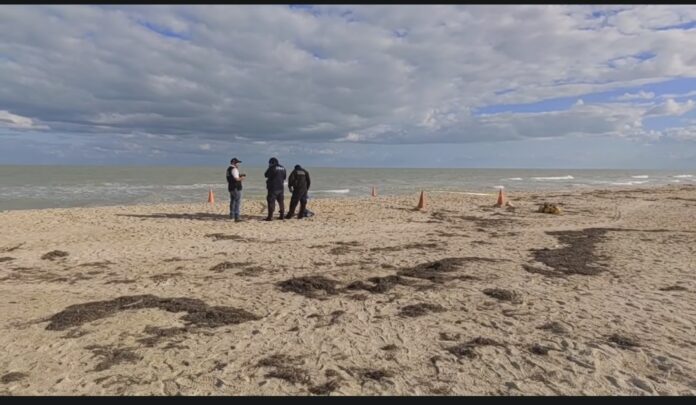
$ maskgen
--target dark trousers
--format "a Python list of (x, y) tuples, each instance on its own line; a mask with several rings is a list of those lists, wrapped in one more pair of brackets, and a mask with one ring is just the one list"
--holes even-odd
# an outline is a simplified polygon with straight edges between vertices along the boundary
[(307, 201), (307, 190), (294, 190), (292, 194), (288, 215), (289, 216), (293, 216), (298, 203), (300, 203), (300, 209), (298, 215), (299, 219), (305, 216)]
[(285, 210), (284, 203), (284, 194), (283, 189), (279, 191), (268, 191), (267, 197), (268, 211), (268, 218), (271, 218), (275, 209), (275, 203), (277, 200), (279, 207), (279, 211), (282, 218)]

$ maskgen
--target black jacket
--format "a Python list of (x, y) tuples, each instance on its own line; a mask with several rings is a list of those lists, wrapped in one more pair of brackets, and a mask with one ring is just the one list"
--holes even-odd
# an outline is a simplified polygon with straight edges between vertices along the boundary
[(288, 186), (290, 191), (297, 192), (303, 192), (309, 190), (311, 183), (309, 172), (305, 169), (298, 165), (297, 165), (290, 175), (288, 179)]
[(268, 191), (274, 192), (283, 191), (284, 189), (284, 181), (287, 177), (286, 170), (281, 164), (268, 166), (269, 167), (263, 175), (267, 178), (266, 183)]
[(242, 183), (241, 181), (237, 181), (232, 175), (232, 171), (233, 167), (229, 165), (226, 172), (226, 176), (228, 184), (228, 191), (238, 190), (242, 190)]

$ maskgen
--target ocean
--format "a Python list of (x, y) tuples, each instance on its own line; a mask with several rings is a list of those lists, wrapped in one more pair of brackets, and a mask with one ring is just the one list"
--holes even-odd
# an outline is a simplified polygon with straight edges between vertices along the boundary
[[(217, 201), (225, 204), (229, 199), (225, 177), (226, 167), (160, 167), (18, 166), (0, 165), (0, 210), (7, 210), (140, 204), (206, 202), (209, 189), (213, 190)], [(649, 187), (670, 184), (696, 184), (696, 171), (524, 169), (416, 169), (330, 168), (306, 167), (311, 176), (310, 198), (369, 197), (373, 186), (379, 195), (394, 195), (424, 191), (433, 193), (442, 192), (482, 193), (495, 194), (501, 186), (508, 192), (521, 191), (552, 191), (623, 187)], [(265, 168), (242, 166), (240, 171), (247, 174), (244, 186), (244, 199), (261, 199), (265, 197)]]

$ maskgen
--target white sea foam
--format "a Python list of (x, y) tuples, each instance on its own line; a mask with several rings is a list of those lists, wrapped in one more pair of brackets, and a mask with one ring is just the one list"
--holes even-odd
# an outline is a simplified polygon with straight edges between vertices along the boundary
[(634, 175), (636, 176), (631, 176), (632, 178), (641, 179), (646, 179), (650, 177), (647, 175)]
[(311, 192), (316, 193), (326, 193), (341, 194), (345, 194), (350, 192), (350, 189), (337, 189), (335, 190), (314, 190)]
[(616, 185), (630, 185), (643, 184), (648, 182), (646, 181), (631, 181), (627, 182), (613, 182), (609, 184)]
[(672, 176), (675, 178), (690, 178), (694, 176), (690, 174), (680, 174), (682, 175), (678, 175)]
[[(188, 185), (167, 185), (163, 186), (164, 189), (181, 190), (197, 189), (214, 188), (220, 188), (226, 186), (223, 184), (213, 184), (199, 183)], [(132, 186), (125, 186), (130, 188)]]
[(498, 186), (493, 186), (493, 188), (498, 189), (504, 189), (505, 187), (501, 185), (496, 185)]
[(574, 177), (570, 175), (566, 175), (568, 176), (549, 177), (534, 177), (531, 179), (538, 180), (569, 180), (574, 179)]
[(524, 178), (514, 177), (516, 178), (510, 178), (504, 179), (502, 180), (515, 181), (522, 181), (523, 179)]

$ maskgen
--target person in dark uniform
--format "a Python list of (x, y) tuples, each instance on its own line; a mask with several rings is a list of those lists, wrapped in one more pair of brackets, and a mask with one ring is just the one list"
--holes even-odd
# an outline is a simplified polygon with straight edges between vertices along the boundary
[(286, 219), (290, 219), (294, 214), (298, 201), (300, 204), (300, 208), (298, 214), (298, 220), (306, 216), (307, 195), (311, 184), (310, 176), (308, 171), (299, 165), (296, 165), (288, 178), (288, 186), (292, 194), (289, 210)]
[(242, 182), (246, 175), (239, 172), (239, 164), (242, 161), (236, 158), (231, 159), (230, 165), (227, 169), (226, 174), (228, 185), (228, 190), (230, 193), (230, 218), (234, 218), (234, 222), (241, 222), (240, 213), (242, 193)]
[(269, 166), (264, 175), (266, 179), (267, 190), (268, 216), (264, 219), (271, 222), (273, 213), (275, 209), (275, 202), (277, 201), (279, 205), (279, 219), (284, 220), (284, 181), (287, 177), (286, 170), (279, 162), (277, 158), (274, 157), (269, 160)]

